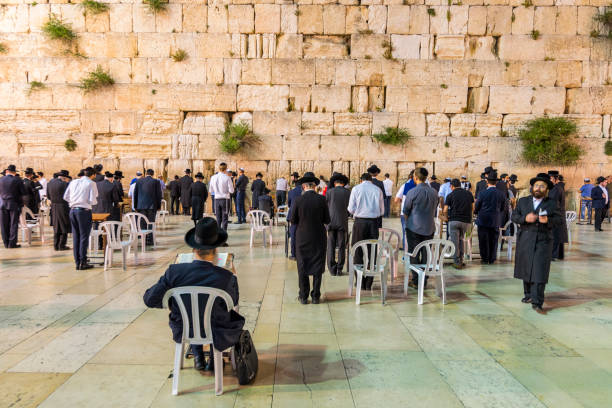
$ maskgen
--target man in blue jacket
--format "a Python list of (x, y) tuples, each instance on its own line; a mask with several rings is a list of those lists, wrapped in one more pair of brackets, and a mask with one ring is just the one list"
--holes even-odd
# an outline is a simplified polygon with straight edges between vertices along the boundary
[(506, 198), (503, 192), (496, 188), (496, 183), (498, 180), (496, 171), (491, 171), (486, 175), (487, 183), (487, 188), (479, 193), (478, 199), (476, 200), (475, 211), (477, 215), (476, 225), (478, 226), (478, 237), (481, 259), (481, 264), (494, 264), (497, 254), (497, 246), (500, 224)]
[[(239, 297), (238, 285), (235, 272), (216, 266), (216, 249), (227, 241), (227, 233), (218, 226), (216, 220), (210, 217), (206, 217), (199, 220), (194, 228), (190, 229), (185, 236), (185, 243), (193, 249), (194, 257), (193, 263), (171, 264), (158, 282), (146, 291), (143, 298), (144, 302), (148, 307), (163, 308), (162, 300), (165, 294), (169, 289), (187, 286), (199, 286), (220, 289), (228, 293), (232, 298), (234, 305), (238, 305)], [(228, 311), (225, 304), (221, 299), (217, 298), (212, 308), (211, 325), (214, 346), (217, 350), (222, 351), (236, 344), (242, 331), (245, 319), (233, 310)], [(180, 311), (174, 300), (170, 300), (170, 306), (169, 325), (173, 334), (173, 339), (177, 344), (182, 341), (183, 322)], [(197, 370), (214, 371), (212, 352), (209, 362), (205, 365), (203, 347), (199, 345), (191, 345), (191, 351), (194, 356), (194, 365)], [(199, 296), (199, 303), (201, 331), (203, 333), (203, 316), (208, 296)], [(183, 298), (190, 324), (192, 326), (191, 302), (189, 297)]]
[(609, 200), (608, 193), (606, 188), (607, 182), (606, 177), (601, 176), (597, 178), (597, 185), (593, 188), (591, 192), (592, 204), (592, 208), (595, 209), (595, 220), (594, 224), (595, 228), (595, 231), (603, 231), (601, 225), (610, 202)]

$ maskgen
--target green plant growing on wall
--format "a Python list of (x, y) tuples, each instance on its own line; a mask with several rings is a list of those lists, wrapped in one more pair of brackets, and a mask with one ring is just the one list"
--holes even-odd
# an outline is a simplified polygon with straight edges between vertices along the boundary
[(85, 94), (105, 87), (113, 86), (115, 82), (108, 72), (104, 71), (100, 65), (98, 65), (95, 71), (89, 72), (85, 78), (81, 79), (80, 88), (84, 90)]
[(221, 139), (219, 139), (219, 145), (222, 152), (230, 154), (234, 154), (245, 148), (252, 148), (261, 142), (261, 138), (253, 133), (249, 126), (246, 122), (242, 121), (238, 123), (230, 123), (226, 124), (225, 128), (221, 133)]
[(161, 12), (166, 10), (168, 4), (168, 0), (143, 0), (143, 3), (148, 5), (151, 11), (155, 13)]
[(450, 22), (452, 17), (451, 12), (450, 10), (447, 10), (446, 15), (447, 21)]
[(383, 56), (385, 59), (392, 60), (394, 59), (392, 52), (393, 52), (394, 48), (391, 42), (386, 40), (384, 41), (383, 41), (381, 45), (385, 50), (383, 53)]
[(65, 140), (64, 145), (65, 149), (70, 152), (71, 152), (77, 149), (77, 144), (75, 140), (71, 138), (69, 138)]
[(609, 140), (605, 142), (604, 147), (604, 153), (609, 156), (612, 156), (612, 140)]
[(431, 8), (428, 8), (427, 11), (428, 15), (434, 17), (436, 16), (436, 12), (435, 9)]
[(81, 8), (82, 7), (88, 12), (94, 14), (99, 14), (105, 12), (109, 10), (109, 6), (105, 3), (100, 2), (93, 0), (83, 0), (81, 4)]
[(526, 0), (522, 3), (523, 7), (527, 8), (533, 6), (533, 1), (531, 0)]
[(536, 165), (554, 164), (555, 165), (572, 165), (579, 161), (584, 152), (582, 148), (576, 143), (575, 138), (577, 127), (575, 123), (567, 119), (559, 117), (542, 117), (525, 122), (518, 134), (523, 146), (522, 158), (528, 163)]
[(474, 129), (470, 132), (470, 136), (472, 137), (476, 137), (480, 136), (480, 132), (479, 129), (476, 128)]
[(540, 34), (539, 30), (532, 30), (530, 35), (533, 40), (538, 40), (541, 34)]
[(0, 54), (3, 54), (8, 52), (8, 48), (7, 47), (4, 43), (0, 43)]
[(413, 137), (407, 129), (391, 127), (387, 127), (383, 132), (376, 133), (371, 136), (378, 142), (383, 144), (398, 145), (402, 145), (409, 141)]
[(180, 62), (186, 59), (188, 56), (187, 52), (183, 49), (179, 49), (170, 55), (175, 62)]
[(508, 131), (504, 130), (500, 130), (499, 133), (499, 137), (509, 137), (509, 135)]
[(32, 92), (46, 88), (46, 85), (43, 83), (39, 81), (32, 81), (30, 82), (30, 86), (28, 89), (27, 94), (28, 96), (32, 94)]
[[(606, 7), (603, 12), (598, 13), (594, 16), (594, 20), (606, 29), (608, 38), (612, 39), (612, 7)], [(591, 32), (591, 36), (593, 36), (593, 32)]]
[(50, 38), (54, 40), (60, 40), (65, 42), (70, 43), (77, 38), (77, 34), (73, 31), (71, 26), (69, 24), (65, 23), (59, 18), (55, 14), (51, 14), (48, 21), (42, 26), (42, 31)]

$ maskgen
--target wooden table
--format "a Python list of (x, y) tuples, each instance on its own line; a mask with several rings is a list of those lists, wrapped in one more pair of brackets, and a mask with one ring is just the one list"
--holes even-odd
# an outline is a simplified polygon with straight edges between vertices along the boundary
[(110, 215), (110, 213), (92, 213), (92, 222), (97, 223), (106, 221), (106, 220)]

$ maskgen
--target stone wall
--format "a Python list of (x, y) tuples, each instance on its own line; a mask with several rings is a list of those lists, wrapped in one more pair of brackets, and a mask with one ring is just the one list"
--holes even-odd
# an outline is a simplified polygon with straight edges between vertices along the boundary
[[(516, 129), (524, 120), (545, 114), (566, 116), (578, 122), (580, 141), (587, 151), (583, 164), (562, 170), (574, 186), (583, 177), (612, 171), (602, 146), (609, 137), (612, 108), (612, 40), (590, 35), (597, 27), (592, 18), (609, 0), (534, 0), (534, 6), (525, 7), (522, 0), (441, 0), (296, 0), (171, 1), (166, 10), (155, 14), (139, 1), (109, 1), (109, 11), (96, 15), (84, 11), (80, 5), (57, 1), (0, 0), (0, 41), (7, 49), (0, 57), (0, 120), (1, 166), (11, 162), (51, 172), (63, 167), (74, 171), (86, 163), (100, 162), (128, 173), (148, 166), (172, 176), (187, 167), (210, 174), (215, 162), (224, 160), (249, 172), (264, 171), (270, 181), (283, 172), (312, 170), (325, 175), (336, 169), (350, 174), (352, 181), (373, 161), (399, 181), (418, 163), (426, 164), (440, 176), (468, 173), (474, 181), (486, 164), (518, 174), (523, 182), (537, 170), (520, 164)], [(259, 147), (232, 157), (220, 153), (216, 139), (227, 121), (246, 120), (263, 141)], [(41, 29), (51, 12), (68, 22), (79, 35), (73, 48), (86, 58), (65, 53), (66, 44), (46, 38)], [(375, 144), (370, 135), (390, 125), (409, 129), (415, 138), (402, 148)], [(76, 84), (99, 64), (117, 80), (112, 88), (85, 94)], [(78, 142), (77, 150), (69, 153), (62, 145), (69, 136)], [(189, 56), (178, 63), (169, 56), (180, 48)], [(28, 93), (31, 81), (44, 82), (45, 88)]]

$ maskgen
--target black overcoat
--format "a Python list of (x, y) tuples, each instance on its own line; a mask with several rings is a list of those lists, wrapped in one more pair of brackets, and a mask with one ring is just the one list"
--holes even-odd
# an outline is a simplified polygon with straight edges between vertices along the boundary
[(121, 200), (116, 186), (114, 183), (104, 179), (104, 180), (95, 183), (98, 190), (97, 204), (92, 207), (92, 213), (109, 213), (110, 215), (108, 218), (109, 221), (121, 221), (120, 216), (119, 218), (118, 204)]
[(204, 213), (205, 203), (208, 196), (208, 192), (206, 184), (197, 180), (196, 182), (191, 185), (191, 200), (192, 214), (191, 219), (196, 221), (202, 218)]
[(568, 243), (568, 234), (565, 216), (565, 200), (564, 183), (559, 182), (549, 191), (548, 197), (557, 203), (558, 208), (561, 214), (563, 215), (563, 219), (553, 229), (553, 236), (561, 243)]
[(180, 197), (181, 193), (181, 187), (179, 181), (180, 180), (173, 180), (169, 183), (168, 187), (170, 191), (170, 196), (174, 198), (179, 197)]
[(304, 272), (309, 275), (322, 274), (325, 268), (327, 240), (327, 237), (325, 225), (330, 223), (330, 216), (328, 207), (324, 196), (318, 194), (312, 190), (304, 192), (301, 196), (296, 198), (293, 204), (290, 221), (293, 224), (297, 225), (296, 234), (296, 254), (298, 271)]
[(183, 208), (189, 208), (191, 205), (191, 187), (193, 183), (193, 179), (190, 176), (186, 175), (179, 179), (180, 189), (180, 198), (181, 204)]
[(252, 183), (251, 187), (252, 195), (252, 206), (253, 208), (258, 209), (259, 197), (261, 194), (262, 196), (266, 187), (265, 182), (261, 179), (255, 179)]
[(39, 212), (40, 198), (38, 190), (43, 187), (38, 188), (35, 182), (27, 178), (23, 179), (24, 190), (23, 201), (24, 205), (30, 209), (35, 216)]
[(327, 190), (325, 197), (327, 202), (330, 214), (330, 221), (328, 227), (330, 229), (348, 231), (348, 219), (349, 215), (348, 211), (348, 207), (350, 196), (350, 190), (349, 190), (343, 186), (338, 186)]
[(47, 183), (47, 197), (51, 202), (51, 212), (50, 214), (51, 224), (54, 228), (54, 231), (58, 233), (71, 233), (71, 224), (69, 218), (69, 213), (70, 209), (68, 203), (62, 198), (69, 184), (58, 178), (54, 178)]
[[(562, 217), (555, 201), (549, 198), (544, 198), (538, 209), (534, 212), (533, 195), (520, 198), (511, 217), (512, 221), (519, 225), (514, 273), (514, 277), (532, 283), (548, 283), (553, 246), (553, 228), (560, 224)], [(530, 223), (525, 222), (526, 215), (530, 213), (539, 213), (540, 209), (548, 212), (548, 223), (542, 224), (538, 222)]]

